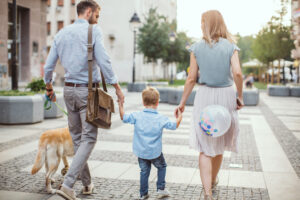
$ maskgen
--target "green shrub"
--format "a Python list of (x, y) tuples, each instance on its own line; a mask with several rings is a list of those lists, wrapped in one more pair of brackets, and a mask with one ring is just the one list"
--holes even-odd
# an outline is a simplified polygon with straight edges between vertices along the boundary
[(9, 90), (7, 91), (0, 91), (0, 96), (26, 96), (35, 95), (35, 93), (30, 91), (25, 91), (13, 90)]
[(25, 87), (30, 89), (30, 91), (35, 92), (39, 92), (44, 91), (46, 86), (43, 79), (41, 78), (37, 79), (34, 79)]

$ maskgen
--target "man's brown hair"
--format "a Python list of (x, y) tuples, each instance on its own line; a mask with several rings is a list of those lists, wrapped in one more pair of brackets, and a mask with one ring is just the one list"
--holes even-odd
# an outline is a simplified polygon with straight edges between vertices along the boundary
[(100, 7), (95, 1), (91, 0), (83, 0), (77, 4), (77, 12), (78, 16), (84, 14), (84, 11), (85, 13), (86, 9), (91, 8), (93, 13), (95, 11), (97, 10), (95, 9), (100, 9)]
[(143, 90), (142, 94), (143, 102), (145, 106), (149, 106), (156, 105), (159, 100), (160, 95), (157, 89), (153, 87), (148, 87), (144, 90)]

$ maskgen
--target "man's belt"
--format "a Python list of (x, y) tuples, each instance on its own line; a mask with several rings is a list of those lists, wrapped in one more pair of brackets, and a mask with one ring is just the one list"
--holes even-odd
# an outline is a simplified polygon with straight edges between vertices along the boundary
[[(65, 82), (65, 86), (76, 87), (88, 87), (88, 84), (79, 84), (67, 82)], [(98, 88), (99, 87), (99, 83), (94, 83), (93, 82), (92, 87), (97, 87)]]

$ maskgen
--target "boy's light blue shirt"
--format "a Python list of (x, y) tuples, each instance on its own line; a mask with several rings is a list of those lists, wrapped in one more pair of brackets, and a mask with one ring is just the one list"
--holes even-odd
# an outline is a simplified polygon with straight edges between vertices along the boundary
[[(52, 74), (55, 68), (58, 58), (60, 61), (65, 70), (65, 82), (69, 82), (79, 84), (84, 84), (88, 83), (88, 57), (87, 59), (88, 28), (89, 24), (87, 20), (82, 19), (78, 19), (72, 24), (67, 26), (58, 32), (55, 37), (49, 53), (47, 59), (46, 63), (44, 67), (44, 79), (46, 83), (52, 82)], [(105, 79), (108, 84), (114, 84), (118, 82), (117, 78), (114, 73), (112, 68), (110, 59), (104, 47), (103, 42), (103, 36), (100, 27), (94, 24), (93, 29), (93, 33), (92, 42), (94, 50), (93, 71), (93, 82), (96, 83), (100, 82), (101, 78), (100, 79), (99, 66), (105, 78)]]
[(130, 114), (124, 114), (123, 118), (123, 122), (126, 123), (134, 124), (133, 153), (140, 158), (147, 159), (153, 159), (159, 157), (162, 151), (162, 132), (164, 128), (172, 130), (176, 130), (177, 123), (169, 120), (169, 118), (158, 113), (157, 110), (145, 108), (142, 112), (134, 112)]

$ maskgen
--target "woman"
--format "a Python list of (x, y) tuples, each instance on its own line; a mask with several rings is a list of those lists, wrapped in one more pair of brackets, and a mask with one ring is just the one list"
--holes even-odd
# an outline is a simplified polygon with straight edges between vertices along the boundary
[[(221, 13), (215, 10), (204, 12), (202, 16), (201, 26), (203, 34), (203, 40), (191, 46), (190, 51), (190, 72), (186, 81), (182, 98), (180, 104), (175, 111), (176, 116), (178, 107), (183, 112), (187, 100), (196, 82), (197, 78), (198, 70), (200, 71), (200, 77), (199, 81), (201, 85), (198, 90), (195, 96), (191, 128), (190, 143), (190, 147), (200, 152), (199, 157), (199, 163), (200, 175), (205, 194), (205, 199), (212, 200), (212, 188), (216, 186), (218, 182), (217, 177), (222, 161), (224, 150), (228, 151), (237, 152), (237, 142), (239, 130), (238, 117), (237, 110), (243, 108), (243, 92), (242, 94), (243, 80), (242, 73), (240, 67), (238, 55), (239, 48), (234, 43), (232, 36), (227, 30), (226, 26)], [(228, 131), (222, 136), (214, 138), (203, 133), (198, 124), (200, 120), (200, 113), (205, 107), (214, 104), (222, 105), (227, 108), (231, 115), (231, 125)], [(234, 89), (233, 83), (234, 81), (237, 89), (238, 97), (236, 99), (236, 92)], [(239, 101), (239, 106), (236, 102)]]

